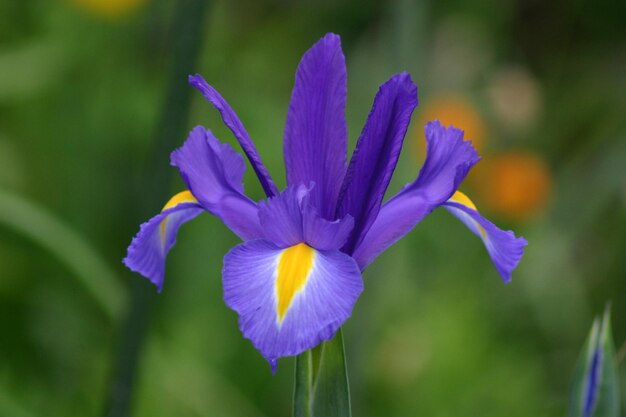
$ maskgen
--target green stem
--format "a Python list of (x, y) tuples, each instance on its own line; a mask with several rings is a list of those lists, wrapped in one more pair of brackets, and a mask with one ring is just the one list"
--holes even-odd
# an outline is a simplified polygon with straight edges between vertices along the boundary
[(293, 417), (351, 417), (351, 411), (349, 387), (344, 346), (341, 328), (334, 338), (296, 357)]
[[(167, 95), (155, 134), (151, 156), (148, 161), (141, 190), (134, 194), (143, 196), (143, 203), (149, 206), (146, 211), (160, 207), (166, 201), (171, 170), (167, 162), (169, 153), (183, 137), (190, 108), (192, 91), (187, 82), (187, 76), (193, 72), (199, 55), (205, 27), (204, 21), (209, 4), (209, 0), (179, 0), (175, 2), (173, 22), (171, 27), (172, 41)], [(107, 401), (105, 413), (106, 417), (125, 417), (130, 414), (131, 396), (138, 362), (143, 345), (155, 294), (154, 287), (134, 274), (132, 278), (131, 303), (128, 315), (121, 329), (117, 359)]]

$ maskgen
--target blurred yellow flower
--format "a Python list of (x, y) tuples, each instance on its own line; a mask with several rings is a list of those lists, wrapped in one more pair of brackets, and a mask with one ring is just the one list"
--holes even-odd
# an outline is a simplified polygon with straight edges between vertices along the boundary
[[(480, 114), (473, 104), (467, 99), (461, 95), (453, 94), (446, 94), (434, 98), (426, 102), (420, 118), (418, 137), (421, 145), (423, 141), (423, 126), (429, 121), (438, 119), (446, 126), (452, 125), (465, 131), (465, 140), (471, 140), (473, 145), (479, 152), (482, 150), (487, 129), (483, 120)], [(423, 144), (419, 148), (423, 150)]]
[(101, 16), (109, 18), (118, 18), (129, 14), (141, 7), (148, 0), (68, 0), (73, 4), (80, 8)]
[(482, 202), (492, 211), (506, 217), (517, 220), (526, 220), (541, 211), (546, 205), (551, 194), (552, 186), (552, 179), (550, 171), (547, 165), (539, 155), (525, 151), (520, 151), (495, 155), (481, 162), (475, 167), (476, 173), (473, 183), (477, 189)]

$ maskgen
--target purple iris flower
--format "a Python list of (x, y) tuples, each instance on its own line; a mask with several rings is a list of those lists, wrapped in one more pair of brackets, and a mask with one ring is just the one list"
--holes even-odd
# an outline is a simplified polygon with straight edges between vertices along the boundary
[(144, 275), (161, 290), (163, 284), (166, 254), (174, 244), (179, 226), (206, 210), (219, 218), (243, 241), (224, 257), (223, 278), (224, 298), (227, 305), (238, 313), (240, 330), (274, 367), (278, 358), (300, 354), (331, 338), (348, 318), (356, 301), (363, 289), (362, 272), (376, 257), (406, 234), (430, 212), (441, 205), (461, 220), (482, 239), (502, 279), (506, 282), (521, 258), (526, 241), (500, 229), (480, 215), (469, 199), (456, 190), (470, 169), (480, 159), (470, 142), (463, 140), (463, 131), (434, 122), (426, 124), (427, 158), (417, 178), (384, 204), (383, 199), (397, 162), (412, 113), (417, 104), (417, 89), (407, 72), (395, 75), (380, 87), (350, 162), (346, 164), (347, 132), (345, 119), (346, 89), (346, 67), (339, 36), (328, 33), (304, 55), (298, 67), (284, 134), (284, 154), (288, 187), (279, 192), (242, 123), (223, 97), (198, 74), (188, 79), (220, 113), (224, 122), (236, 137), (268, 197), (267, 201), (255, 202), (245, 195), (242, 182), (245, 166), (243, 157), (203, 127), (195, 127), (181, 148), (171, 154), (171, 164), (177, 167), (188, 188), (171, 199), (160, 213), (143, 225), (131, 244), (124, 262), (130, 269)]

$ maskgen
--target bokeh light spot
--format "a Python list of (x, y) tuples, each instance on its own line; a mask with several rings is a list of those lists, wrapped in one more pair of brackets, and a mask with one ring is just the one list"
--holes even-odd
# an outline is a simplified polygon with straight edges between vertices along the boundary
[(484, 160), (478, 167), (475, 183), (482, 201), (491, 211), (514, 220), (525, 220), (537, 214), (546, 206), (552, 191), (552, 178), (549, 168), (545, 162), (539, 155), (526, 151), (520, 151), (495, 155)]
[(426, 123), (433, 120), (439, 120), (446, 126), (452, 125), (457, 128), (464, 130), (465, 134), (464, 138), (471, 141), (474, 147), (480, 152), (484, 145), (487, 128), (479, 112), (470, 100), (461, 95), (453, 94), (448, 94), (435, 97), (425, 103), (424, 108), (419, 119), (418, 148), (424, 154), (425, 145), (423, 128)]
[(68, 0), (74, 5), (84, 10), (103, 17), (110, 18), (118, 18), (126, 16), (137, 10), (147, 2), (147, 0)]

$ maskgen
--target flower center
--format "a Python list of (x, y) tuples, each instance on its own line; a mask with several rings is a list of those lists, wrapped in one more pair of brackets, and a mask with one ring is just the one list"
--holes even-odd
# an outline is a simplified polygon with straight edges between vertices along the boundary
[(296, 295), (303, 290), (313, 268), (315, 256), (315, 250), (303, 242), (283, 250), (280, 256), (277, 268), (277, 275), (275, 287), (277, 304), (276, 308), (277, 312), (278, 323), (281, 324)]

